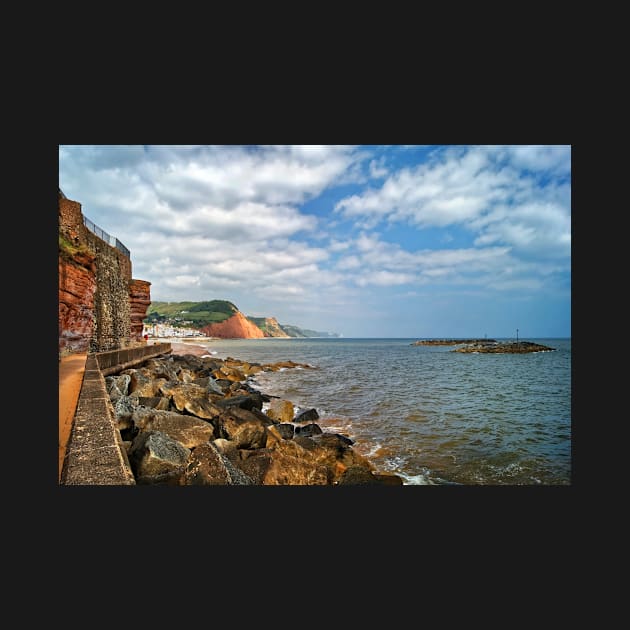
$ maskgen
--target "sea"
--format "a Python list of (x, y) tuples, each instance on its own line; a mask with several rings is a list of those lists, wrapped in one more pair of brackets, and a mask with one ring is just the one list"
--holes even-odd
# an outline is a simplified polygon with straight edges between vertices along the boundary
[(200, 342), (212, 356), (264, 363), (286, 360), (307, 364), (316, 369), (289, 368), (276, 372), (260, 372), (250, 379), (250, 385), (262, 392), (288, 400), (294, 403), (297, 413), (315, 407), (320, 417), (316, 422), (326, 431), (340, 433), (354, 440), (353, 448), (370, 460), (378, 472), (398, 474), (406, 485), (570, 485), (572, 460), (571, 401), (571, 338), (521, 339), (554, 348), (550, 351), (523, 354), (453, 353), (454, 346), (413, 346), (419, 338), (267, 338), (263, 339), (219, 339)]

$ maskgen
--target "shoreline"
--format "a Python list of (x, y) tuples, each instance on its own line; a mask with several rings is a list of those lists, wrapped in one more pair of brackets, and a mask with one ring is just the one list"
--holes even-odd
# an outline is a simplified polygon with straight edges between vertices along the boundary
[(194, 339), (194, 341), (176, 341), (176, 339), (185, 339), (183, 338), (161, 338), (149, 339), (146, 345), (155, 345), (159, 343), (170, 343), (171, 345), (173, 355), (184, 356), (182, 355), (189, 354), (200, 357), (211, 353), (208, 348), (198, 344), (202, 341), (213, 341), (218, 338), (211, 337), (208, 338)]
[(136, 483), (149, 485), (404, 485), (403, 478), (395, 474), (379, 472), (371, 462), (354, 447), (354, 441), (341, 433), (326, 430), (317, 423), (319, 416), (315, 408), (306, 409), (295, 415), (297, 408), (291, 400), (270, 395), (249, 386), (246, 381), (254, 374), (291, 368), (307, 368), (311, 366), (286, 360), (269, 363), (251, 363), (231, 358), (210, 357), (208, 348), (197, 344), (172, 342), (171, 351), (105, 379), (120, 433)]
[[(172, 352), (169, 354), (179, 356), (192, 355), (196, 357), (213, 357), (216, 355), (211, 355), (212, 350), (205, 346), (199, 345), (200, 339), (192, 339), (188, 342), (177, 341), (183, 338), (159, 338), (159, 341), (154, 340), (155, 343), (167, 342), (171, 344)], [(374, 473), (387, 475), (392, 474), (387, 471), (381, 470), (372, 459), (372, 449), (379, 450), (384, 447), (378, 445), (367, 448), (367, 453), (364, 449), (362, 445), (358, 447), (354, 446), (354, 450), (367, 459), (374, 468)], [(222, 338), (213, 337), (203, 338), (209, 342), (217, 340), (222, 340)], [(407, 481), (403, 479), (403, 485), (406, 485)], [(294, 423), (295, 416), (290, 422)], [(286, 399), (293, 404), (293, 401)], [(260, 393), (266, 395), (261, 390)], [(295, 406), (296, 411), (299, 407)], [(239, 358), (234, 360), (240, 361)]]
[[(212, 349), (206, 346), (199, 345), (202, 340), (207, 343), (217, 340), (222, 340), (222, 338), (212, 337), (206, 338), (191, 338), (190, 341), (182, 341), (181, 338), (165, 338), (153, 339), (154, 343), (166, 342), (171, 344), (172, 352), (169, 354), (179, 356), (192, 355), (196, 357), (214, 357)], [(374, 474), (379, 477), (392, 478), (399, 478), (402, 485), (407, 485), (407, 479), (387, 471), (380, 470), (372, 460), (370, 451), (364, 452), (362, 448), (353, 444), (352, 450), (356, 452), (360, 457), (364, 457), (371, 467)], [(299, 427), (295, 422), (298, 406), (293, 403), (290, 399), (281, 399), (288, 401), (293, 405), (295, 410), (293, 419), (284, 421)], [(258, 392), (264, 396), (269, 396), (262, 391)], [(324, 428), (324, 432), (328, 434), (328, 430)], [(241, 359), (233, 359), (237, 362)], [(219, 359), (221, 362), (225, 359)], [(278, 398), (273, 395), (272, 398)]]

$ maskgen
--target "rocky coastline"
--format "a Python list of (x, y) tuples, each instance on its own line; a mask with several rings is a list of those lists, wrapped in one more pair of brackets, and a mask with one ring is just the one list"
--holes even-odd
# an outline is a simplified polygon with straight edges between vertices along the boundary
[(129, 462), (137, 484), (158, 485), (404, 485), (398, 475), (378, 473), (370, 462), (352, 448), (353, 442), (348, 436), (323, 431), (316, 421), (319, 417), (315, 409), (297, 410), (292, 402), (262, 393), (248, 383), (248, 378), (261, 371), (276, 371), (282, 369), (319, 369), (310, 365), (284, 361), (268, 364), (251, 363), (232, 358), (221, 359), (205, 355), (172, 353), (148, 360), (136, 368), (129, 368), (104, 379)]

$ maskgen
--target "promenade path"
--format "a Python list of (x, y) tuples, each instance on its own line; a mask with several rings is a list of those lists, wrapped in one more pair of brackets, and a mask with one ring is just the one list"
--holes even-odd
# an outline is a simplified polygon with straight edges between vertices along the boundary
[(67, 446), (70, 436), (74, 417), (83, 380), (87, 354), (72, 354), (61, 359), (59, 364), (59, 458), (58, 480), (60, 483), (63, 464)]

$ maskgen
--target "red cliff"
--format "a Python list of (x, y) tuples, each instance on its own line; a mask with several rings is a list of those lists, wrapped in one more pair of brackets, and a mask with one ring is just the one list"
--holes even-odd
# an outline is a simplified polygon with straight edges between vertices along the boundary
[(95, 315), (94, 308), (94, 296), (96, 289), (96, 273), (95, 256), (89, 253), (79, 253), (72, 258), (59, 256), (59, 288), (58, 292), (59, 326), (59, 350), (62, 355), (68, 352), (84, 352), (88, 351), (93, 332)]
[(265, 336), (262, 330), (247, 318), (239, 311), (224, 321), (219, 323), (215, 323), (205, 326), (201, 330), (206, 336), (221, 338), (264, 338)]
[(150, 303), (149, 282), (132, 279), (132, 267), (128, 250), (116, 239), (116, 246), (112, 245), (112, 237), (86, 219), (83, 215), (80, 203), (66, 198), (60, 190), (58, 198), (59, 252), (58, 268), (59, 272), (58, 299), (59, 334), (59, 356), (74, 352), (97, 352), (128, 347), (142, 343), (142, 323)]
[(142, 341), (143, 320), (146, 316), (147, 310), (151, 302), (150, 291), (150, 282), (142, 280), (132, 279), (129, 284), (130, 316), (130, 336), (132, 341)]

